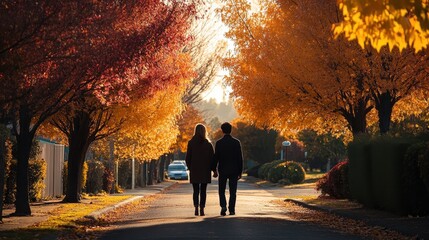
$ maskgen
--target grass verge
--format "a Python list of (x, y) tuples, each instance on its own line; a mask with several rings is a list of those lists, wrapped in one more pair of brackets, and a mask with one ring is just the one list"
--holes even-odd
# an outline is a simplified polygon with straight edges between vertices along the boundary
[(85, 227), (86, 221), (81, 220), (90, 213), (108, 206), (118, 203), (131, 197), (130, 195), (103, 195), (101, 196), (88, 196), (83, 199), (81, 203), (62, 203), (61, 206), (48, 213), (50, 217), (46, 220), (30, 227), (26, 228), (0, 232), (0, 239), (5, 240), (14, 239), (18, 240), (35, 239), (33, 240), (42, 239), (54, 239), (58, 236), (67, 233), (73, 232)]

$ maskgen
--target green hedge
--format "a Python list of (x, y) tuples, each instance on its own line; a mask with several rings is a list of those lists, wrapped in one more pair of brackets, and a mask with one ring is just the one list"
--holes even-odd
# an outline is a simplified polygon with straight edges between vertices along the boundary
[(426, 145), (426, 150), (423, 156), (421, 156), (418, 160), (419, 174), (426, 188), (427, 192), (429, 192), (429, 147), (427, 142)]
[(363, 136), (356, 137), (354, 141), (349, 143), (348, 146), (349, 172), (348, 170), (349, 186), (351, 198), (356, 200), (368, 207), (375, 207), (375, 201), (373, 196), (371, 187), (372, 177), (371, 167), (370, 160), (370, 140), (368, 136), (362, 135)]
[(105, 167), (101, 161), (95, 160), (87, 160), (88, 168), (86, 185), (85, 189), (86, 193), (90, 193), (97, 194), (103, 191), (103, 174), (104, 176)]
[(30, 201), (34, 202), (41, 201), (43, 196), (43, 191), (45, 187), (44, 180), (46, 175), (46, 171), (47, 165), (45, 160), (41, 159), (38, 159), (34, 160), (30, 160), (29, 163), (29, 197)]
[(267, 165), (267, 177), (266, 179), (274, 183), (281, 181), (279, 180), (283, 180), (282, 183), (288, 183), (297, 184), (303, 182), (305, 178), (305, 171), (303, 167), (299, 163), (292, 161), (282, 162), (284, 161), (274, 161)]
[(248, 176), (259, 177), (258, 173), (259, 169), (262, 165), (260, 164), (261, 165), (257, 165), (247, 170), (247, 172)]
[(274, 161), (263, 164), (258, 170), (258, 177), (262, 179), (268, 180), (268, 174), (271, 168), (279, 164), (280, 163), (285, 162), (282, 160), (274, 160)]
[(413, 145), (408, 148), (403, 162), (403, 166), (404, 168), (402, 178), (402, 184), (404, 204), (407, 213), (414, 215), (426, 215), (429, 211), (429, 192), (425, 185), (423, 177), (420, 173), (421, 173), (420, 164), (427, 150), (427, 143), (422, 142)]
[(286, 165), (287, 165), (287, 170), (285, 174), (284, 176), (283, 174), (283, 179), (288, 179), (291, 183), (296, 184), (302, 183), (305, 179), (306, 172), (305, 171), (305, 170), (300, 163), (292, 161), (288, 161)]
[[(37, 202), (42, 200), (43, 193), (44, 187), (45, 189), (44, 179), (46, 175), (46, 162), (41, 159), (34, 160), (30, 158), (29, 163), (28, 173), (29, 179), (29, 200), (32, 202)], [(17, 160), (11, 160), (8, 164), (5, 178), (6, 178), (5, 190), (4, 203), (14, 203), (16, 199), (16, 178)]]
[(372, 207), (376, 207), (396, 213), (401, 214), (424, 215), (429, 213), (429, 193), (425, 179), (425, 162), (424, 158), (425, 154), (428, 150), (427, 139), (418, 136), (413, 138), (399, 138), (385, 135), (369, 140), (369, 138), (357, 138), (348, 145), (349, 167), (349, 182), (351, 194), (351, 198), (355, 199), (367, 206)]
[(131, 160), (124, 160), (119, 162), (118, 173), (118, 183), (120, 187), (126, 189), (130, 189), (131, 187), (131, 180), (132, 171)]
[[(67, 192), (67, 185), (68, 167), (68, 161), (64, 162), (64, 166), (62, 174), (63, 176), (63, 191), (65, 195)], [(82, 188), (85, 188), (87, 179), (88, 165), (86, 161), (85, 161), (83, 165), (82, 174), (81, 176)]]
[(387, 136), (383, 136), (372, 140), (370, 152), (372, 187), (373, 194), (376, 205), (383, 209), (400, 214), (406, 214), (407, 212), (405, 205), (405, 202), (402, 184), (402, 177), (404, 173), (403, 161), (408, 148), (413, 144), (414, 140), (399, 138), (394, 138)]

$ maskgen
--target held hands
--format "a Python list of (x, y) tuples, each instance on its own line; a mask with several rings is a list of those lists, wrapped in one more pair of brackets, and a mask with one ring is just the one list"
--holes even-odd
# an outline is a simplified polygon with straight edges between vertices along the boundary
[(213, 171), (213, 177), (216, 178), (218, 177), (218, 172), (217, 171)]

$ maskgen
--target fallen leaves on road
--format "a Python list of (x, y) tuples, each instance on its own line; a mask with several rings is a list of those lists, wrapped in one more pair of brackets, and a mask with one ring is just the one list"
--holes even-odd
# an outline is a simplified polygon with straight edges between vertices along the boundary
[(367, 226), (364, 222), (345, 218), (337, 216), (336, 215), (321, 211), (313, 210), (300, 206), (291, 202), (278, 200), (276, 203), (284, 207), (287, 211), (288, 216), (292, 219), (298, 221), (303, 221), (318, 225), (337, 230), (344, 233), (347, 233), (364, 237), (371, 239), (389, 239), (406, 240), (415, 239), (415, 237), (410, 237), (402, 235), (397, 232), (387, 229), (380, 227)]

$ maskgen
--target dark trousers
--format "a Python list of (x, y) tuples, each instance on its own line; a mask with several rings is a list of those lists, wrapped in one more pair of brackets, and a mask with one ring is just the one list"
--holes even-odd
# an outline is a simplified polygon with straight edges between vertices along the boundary
[(193, 202), (195, 207), (196, 207), (200, 206), (200, 208), (204, 208), (206, 203), (206, 197), (207, 183), (192, 183), (193, 189)]
[(238, 178), (238, 176), (234, 175), (233, 176), (225, 175), (219, 175), (219, 191), (218, 189), (220, 204), (221, 208), (226, 208), (226, 198), (225, 196), (226, 184), (228, 180), (229, 186), (229, 199), (228, 208), (230, 212), (235, 212), (236, 197)]

